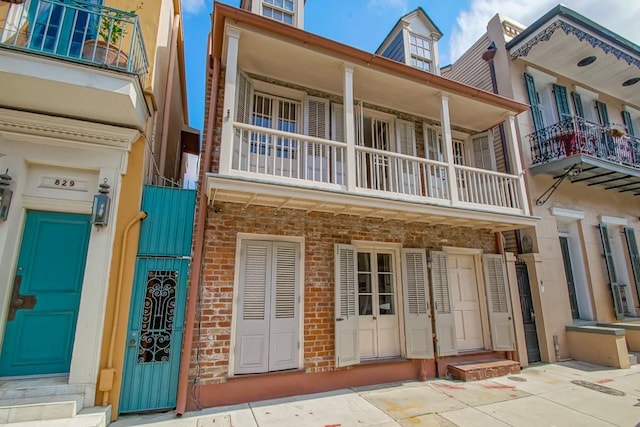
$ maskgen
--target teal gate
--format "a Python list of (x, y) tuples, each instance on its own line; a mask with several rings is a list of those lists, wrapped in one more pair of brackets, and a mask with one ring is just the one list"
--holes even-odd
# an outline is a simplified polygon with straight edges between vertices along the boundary
[(119, 408), (122, 413), (175, 408), (187, 289), (187, 279), (189, 270), (196, 192), (191, 190), (150, 186), (144, 186), (142, 209), (149, 215), (142, 223), (131, 302), (123, 379)]

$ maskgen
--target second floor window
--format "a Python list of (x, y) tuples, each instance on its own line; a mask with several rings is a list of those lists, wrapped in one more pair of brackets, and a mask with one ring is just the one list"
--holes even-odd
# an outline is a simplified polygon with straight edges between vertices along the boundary
[(262, 11), (263, 16), (288, 24), (293, 25), (294, 21), (294, 0), (263, 0)]
[(430, 72), (432, 59), (431, 54), (431, 45), (429, 40), (414, 34), (410, 34), (409, 39), (410, 43), (411, 63), (412, 66)]
[[(253, 100), (252, 125), (293, 133), (297, 133), (300, 107), (300, 103), (293, 101), (264, 94), (256, 93)], [(289, 138), (284, 138), (280, 137), (274, 138), (265, 134), (256, 134), (253, 139), (251, 148), (251, 152), (270, 155), (274, 154), (274, 149), (277, 157), (289, 158), (296, 159), (296, 141)]]

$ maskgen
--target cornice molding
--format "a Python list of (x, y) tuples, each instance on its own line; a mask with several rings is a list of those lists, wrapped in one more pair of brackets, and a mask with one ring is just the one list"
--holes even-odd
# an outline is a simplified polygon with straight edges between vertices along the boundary
[(526, 57), (534, 47), (540, 43), (548, 41), (558, 29), (562, 29), (566, 35), (574, 35), (580, 41), (586, 41), (594, 48), (601, 48), (605, 53), (614, 55), (617, 59), (626, 61), (630, 65), (634, 65), (640, 69), (640, 60), (610, 44), (562, 20), (557, 20), (546, 27), (535, 36), (511, 54), (512, 60), (521, 57)]

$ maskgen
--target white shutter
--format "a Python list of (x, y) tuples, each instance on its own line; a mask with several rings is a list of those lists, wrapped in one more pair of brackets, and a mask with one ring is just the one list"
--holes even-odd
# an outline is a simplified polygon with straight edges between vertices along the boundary
[(484, 132), (484, 134), (472, 137), (472, 141), (474, 161), (474, 167), (489, 170), (495, 170), (495, 162), (493, 152), (488, 134)]
[(404, 301), (406, 352), (406, 357), (411, 359), (416, 358), (424, 359), (434, 357), (432, 330), (428, 287), (427, 286), (427, 268), (425, 252), (423, 249), (402, 249), (402, 256), (404, 295)]
[[(418, 164), (414, 162), (402, 159), (396, 159), (396, 167), (399, 173), (400, 182), (399, 187), (400, 191), (405, 194), (416, 195), (420, 195), (422, 187), (420, 180), (418, 169)], [(396, 119), (396, 131), (397, 149), (399, 153), (411, 156), (416, 156), (416, 150), (414, 126), (412, 122)]]
[(357, 253), (355, 247), (349, 245), (335, 244), (335, 339), (336, 367), (343, 367), (360, 363), (358, 328), (359, 330), (357, 291)]
[(341, 142), (345, 142), (344, 116), (344, 108), (342, 104), (331, 103), (332, 123), (332, 140)]
[(271, 317), (269, 347), (269, 371), (298, 368), (299, 331), (299, 285), (300, 263), (299, 244), (286, 242), (273, 242), (273, 258), (271, 302)]
[(457, 340), (455, 320), (451, 297), (448, 264), (448, 258), (446, 252), (436, 251), (431, 251), (430, 254), (432, 260), (431, 281), (433, 289), (433, 294), (435, 318), (437, 350), (439, 356), (455, 355), (458, 353), (457, 348)]
[(515, 350), (515, 343), (512, 311), (506, 271), (504, 260), (502, 255), (496, 254), (488, 254), (483, 256), (483, 264), (485, 276), (487, 298), (489, 313), (490, 326), (493, 350), (498, 351), (510, 351)]
[(252, 96), (252, 83), (248, 76), (242, 72), (239, 72), (237, 79), (236, 113), (236, 121), (239, 122), (249, 124), (252, 110), (251, 106)]
[(415, 156), (416, 154), (415, 133), (414, 130), (414, 124), (409, 121), (397, 119), (396, 122), (396, 133), (398, 143), (397, 150), (399, 153), (411, 156)]
[[(310, 97), (306, 101), (305, 114), (306, 112), (305, 129), (306, 135), (324, 139), (329, 139), (329, 105), (328, 101), (323, 99)], [(304, 150), (306, 157), (306, 171), (305, 179), (316, 181), (325, 182), (329, 182), (329, 146), (313, 142), (306, 141), (306, 150)]]
[(271, 277), (271, 256), (272, 246), (271, 242), (246, 240), (242, 242), (240, 261), (240, 270), (238, 302), (238, 318), (236, 328), (236, 355), (235, 374), (268, 372), (268, 361), (270, 304), (267, 304), (269, 281)]
[(362, 102), (361, 101), (354, 104), (355, 126), (356, 145), (363, 146), (365, 145), (364, 138), (364, 115)]

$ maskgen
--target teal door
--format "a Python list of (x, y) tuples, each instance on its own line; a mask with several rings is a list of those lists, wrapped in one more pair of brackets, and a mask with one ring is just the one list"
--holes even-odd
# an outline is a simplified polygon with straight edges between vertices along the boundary
[(65, 373), (69, 372), (90, 232), (90, 218), (86, 215), (28, 211), (25, 224), (0, 359), (0, 376), (14, 376)]
[(195, 190), (144, 186), (142, 208), (149, 216), (142, 222), (130, 308), (128, 334), (119, 410), (123, 413), (175, 408), (176, 400), (183, 331), (195, 203)]

